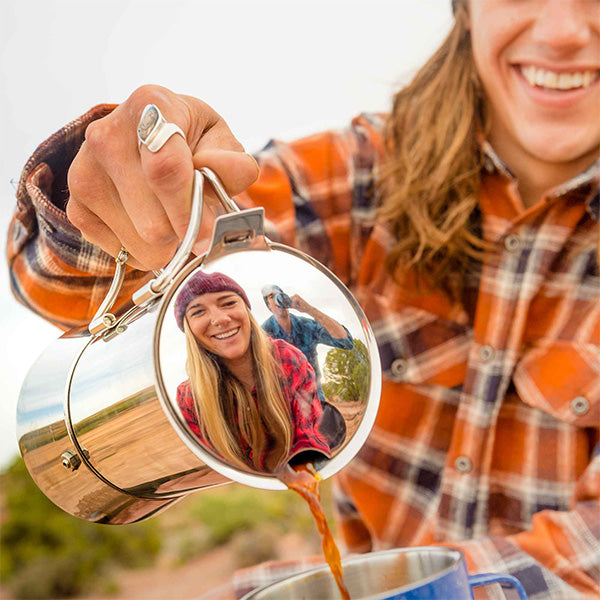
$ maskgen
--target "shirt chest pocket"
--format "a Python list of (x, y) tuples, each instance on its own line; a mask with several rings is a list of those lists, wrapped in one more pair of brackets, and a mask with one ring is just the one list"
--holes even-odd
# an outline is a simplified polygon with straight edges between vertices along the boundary
[(517, 364), (513, 379), (518, 393), (523, 402), (539, 409), (563, 421), (580, 426), (597, 426), (600, 421), (600, 347), (590, 344), (579, 344), (571, 342), (554, 341), (550, 343), (537, 346), (527, 352)]
[(394, 381), (416, 384), (433, 384), (456, 388), (464, 382), (468, 355), (473, 336), (471, 328), (414, 307), (407, 307), (398, 312), (390, 312), (372, 324), (377, 340), (384, 374)]

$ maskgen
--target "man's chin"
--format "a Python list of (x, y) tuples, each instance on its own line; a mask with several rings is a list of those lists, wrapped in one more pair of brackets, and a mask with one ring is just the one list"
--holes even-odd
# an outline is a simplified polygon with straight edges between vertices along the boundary
[(559, 165), (564, 165), (580, 162), (583, 166), (587, 161), (591, 165), (600, 155), (600, 140), (592, 138), (589, 133), (589, 129), (580, 131), (578, 137), (576, 128), (567, 131), (564, 127), (559, 126), (542, 134), (541, 128), (527, 136), (526, 130), (522, 135), (522, 144), (529, 154), (542, 162)]

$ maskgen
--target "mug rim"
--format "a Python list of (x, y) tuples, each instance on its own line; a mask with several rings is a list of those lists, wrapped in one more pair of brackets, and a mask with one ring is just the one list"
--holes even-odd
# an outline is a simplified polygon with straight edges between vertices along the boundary
[[(389, 595), (408, 592), (430, 583), (447, 575), (458, 568), (461, 562), (466, 565), (464, 553), (458, 548), (442, 546), (415, 546), (413, 547), (397, 548), (367, 553), (350, 557), (342, 561), (342, 568), (350, 564), (362, 562), (371, 557), (377, 557), (389, 555), (395, 555), (421, 551), (434, 552), (439, 554), (450, 555), (454, 557), (453, 563), (438, 572), (413, 583), (390, 589), (373, 596), (369, 596), (367, 600), (385, 600)], [(291, 584), (296, 581), (305, 579), (310, 576), (323, 572), (329, 573), (329, 567), (326, 563), (316, 567), (267, 584), (256, 589), (243, 596), (241, 600), (254, 600), (258, 594), (282, 584)]]

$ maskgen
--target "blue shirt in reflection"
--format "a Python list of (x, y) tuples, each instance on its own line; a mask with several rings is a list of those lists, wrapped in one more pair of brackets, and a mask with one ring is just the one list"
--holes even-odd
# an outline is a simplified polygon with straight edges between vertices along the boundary
[(334, 347), (350, 350), (354, 345), (353, 339), (346, 327), (342, 326), (346, 332), (347, 338), (335, 338), (319, 323), (314, 319), (294, 315), (290, 313), (291, 331), (289, 335), (279, 324), (273, 314), (262, 324), (262, 328), (270, 337), (287, 341), (299, 349), (305, 356), (315, 371), (317, 382), (318, 394), (321, 401), (325, 400), (320, 383), (320, 370), (317, 358), (317, 352), (316, 348), (319, 343)]

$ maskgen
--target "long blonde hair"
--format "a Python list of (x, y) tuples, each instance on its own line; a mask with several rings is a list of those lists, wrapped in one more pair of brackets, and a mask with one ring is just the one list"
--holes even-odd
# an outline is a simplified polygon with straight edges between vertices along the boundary
[[(272, 343), (246, 307), (251, 325), (250, 346), (253, 362), (253, 372), (256, 383), (256, 401), (251, 393), (229, 370), (217, 356), (208, 352), (198, 344), (185, 318), (183, 322), (187, 349), (186, 367), (202, 434), (219, 456), (229, 463), (245, 469), (252, 467), (257, 470), (274, 471), (287, 461), (293, 438), (293, 432), (290, 408), (284, 396), (279, 366), (273, 354)], [(252, 465), (249, 464), (240, 441), (242, 436), (252, 450)], [(266, 454), (265, 464), (261, 465), (261, 458)]]
[(418, 280), (444, 290), (455, 300), (462, 297), (465, 278), (472, 271), (486, 246), (480, 238), (477, 205), (483, 159), (477, 138), (478, 132), (487, 133), (487, 124), (483, 109), (483, 93), (472, 54), (466, 2), (456, 2), (454, 26), (441, 46), (407, 86), (395, 95), (392, 112), (386, 126), (385, 139), (388, 155), (381, 172), (380, 187), (383, 203), (378, 216), (389, 226), (397, 241), (387, 256), (386, 268), (397, 278), (410, 268), (415, 272)]

